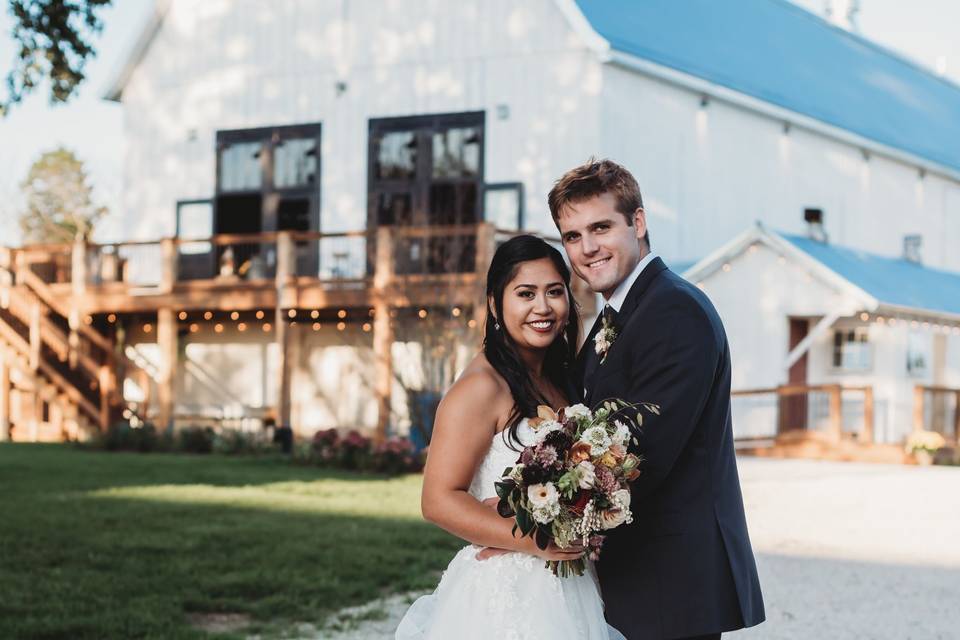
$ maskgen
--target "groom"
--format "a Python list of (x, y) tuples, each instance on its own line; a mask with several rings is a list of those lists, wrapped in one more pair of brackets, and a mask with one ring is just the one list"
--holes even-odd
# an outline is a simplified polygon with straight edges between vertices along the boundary
[(719, 638), (721, 632), (757, 625), (765, 619), (764, 608), (746, 523), (734, 452), (730, 400), (731, 359), (724, 329), (712, 304), (700, 290), (669, 270), (662, 260), (652, 253), (638, 183), (625, 168), (607, 159), (573, 168), (558, 180), (549, 195), (549, 206), (573, 269), (606, 303), (577, 358), (587, 406), (612, 398), (660, 405), (660, 416), (646, 415), (639, 436), (639, 449), (645, 460), (642, 476), (632, 485), (633, 524), (611, 530), (597, 565), (607, 619), (630, 640)]

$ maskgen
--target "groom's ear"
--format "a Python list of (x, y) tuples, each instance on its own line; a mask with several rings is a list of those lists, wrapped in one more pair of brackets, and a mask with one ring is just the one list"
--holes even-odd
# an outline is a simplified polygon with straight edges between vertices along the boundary
[(646, 236), (647, 230), (645, 211), (642, 207), (638, 207), (635, 211), (633, 220), (637, 239), (642, 239)]

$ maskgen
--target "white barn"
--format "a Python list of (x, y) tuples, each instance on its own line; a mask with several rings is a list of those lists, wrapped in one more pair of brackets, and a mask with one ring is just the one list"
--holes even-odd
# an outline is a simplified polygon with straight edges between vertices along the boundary
[[(791, 234), (805, 231), (804, 210), (816, 209), (832, 242), (889, 258), (900, 256), (905, 236), (920, 236), (925, 265), (960, 271), (960, 88), (783, 0), (744, 0), (737, 2), (646, 0), (458, 0), (273, 0), (158, 0), (157, 10), (106, 96), (122, 103), (127, 143), (123, 198), (128, 239), (292, 230), (335, 232), (399, 225), (495, 223), (499, 227), (552, 231), (545, 195), (559, 174), (592, 156), (614, 158), (635, 172), (644, 194), (654, 249), (679, 271), (714, 251), (756, 221)], [(331, 374), (331, 358), (345, 364), (358, 385), (370, 353), (322, 332), (302, 348), (303, 392), (293, 391), (295, 408), (311, 426), (371, 425), (375, 413), (364, 409), (364, 395), (340, 403), (342, 416), (315, 407), (324, 375), (343, 386), (346, 373)], [(248, 367), (256, 379), (268, 378), (270, 355), (255, 338), (240, 336), (229, 327), (221, 334), (186, 335), (202, 368)], [(787, 382), (787, 322), (780, 310), (768, 319), (776, 336), (760, 357), (739, 339), (733, 341), (738, 384), (769, 386)], [(320, 274), (363, 269), (335, 249), (299, 257)], [(233, 377), (220, 380), (231, 396), (270, 405), (269, 384), (250, 392), (247, 376), (235, 368)], [(183, 371), (181, 402), (199, 405), (216, 401)], [(725, 318), (738, 293), (714, 296)], [(238, 341), (249, 343), (242, 363), (231, 356)], [(902, 421), (899, 391), (887, 419)]]

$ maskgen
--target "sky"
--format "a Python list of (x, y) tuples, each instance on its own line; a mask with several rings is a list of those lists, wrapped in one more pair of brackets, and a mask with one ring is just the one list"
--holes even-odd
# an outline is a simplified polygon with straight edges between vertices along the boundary
[[(104, 13), (105, 29), (96, 40), (99, 55), (87, 66), (87, 79), (76, 97), (65, 105), (49, 106), (46, 92), (38, 92), (19, 105), (4, 119), (0, 118), (0, 218), (0, 245), (12, 245), (19, 241), (15, 218), (23, 204), (19, 186), (32, 164), (43, 152), (64, 146), (74, 151), (86, 165), (97, 203), (106, 205), (111, 213), (98, 227), (95, 238), (100, 241), (117, 241), (126, 238), (121, 217), (122, 169), (124, 150), (122, 113), (118, 104), (102, 99), (110, 80), (122, 66), (153, 9), (154, 0), (116, 0)], [(960, 24), (960, 0), (861, 0), (857, 23), (859, 33), (931, 69), (941, 69), (947, 77), (960, 84), (960, 39), (956, 39), (954, 25)], [(0, 80), (4, 79), (15, 54), (11, 36), (12, 20), (6, 10), (7, 0), (0, 0)], [(822, 16), (826, 0), (792, 0), (800, 6)], [(839, 5), (851, 0), (833, 0)]]

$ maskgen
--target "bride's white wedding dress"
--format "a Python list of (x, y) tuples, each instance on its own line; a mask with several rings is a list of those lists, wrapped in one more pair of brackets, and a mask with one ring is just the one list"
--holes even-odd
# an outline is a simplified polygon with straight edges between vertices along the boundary
[[(397, 629), (395, 640), (623, 640), (623, 636), (605, 623), (600, 593), (593, 574), (589, 571), (582, 576), (561, 578), (553, 575), (541, 558), (521, 553), (509, 553), (481, 561), (475, 559), (480, 547), (469, 545), (458, 552), (446, 569), (434, 593), (419, 598), (408, 610)], [(496, 496), (494, 484), (506, 468), (514, 465), (519, 454), (505, 442), (501, 433), (493, 438), (490, 449), (474, 475), (469, 491), (478, 501)], [(533, 434), (525, 419), (517, 428), (520, 442), (530, 442)]]

